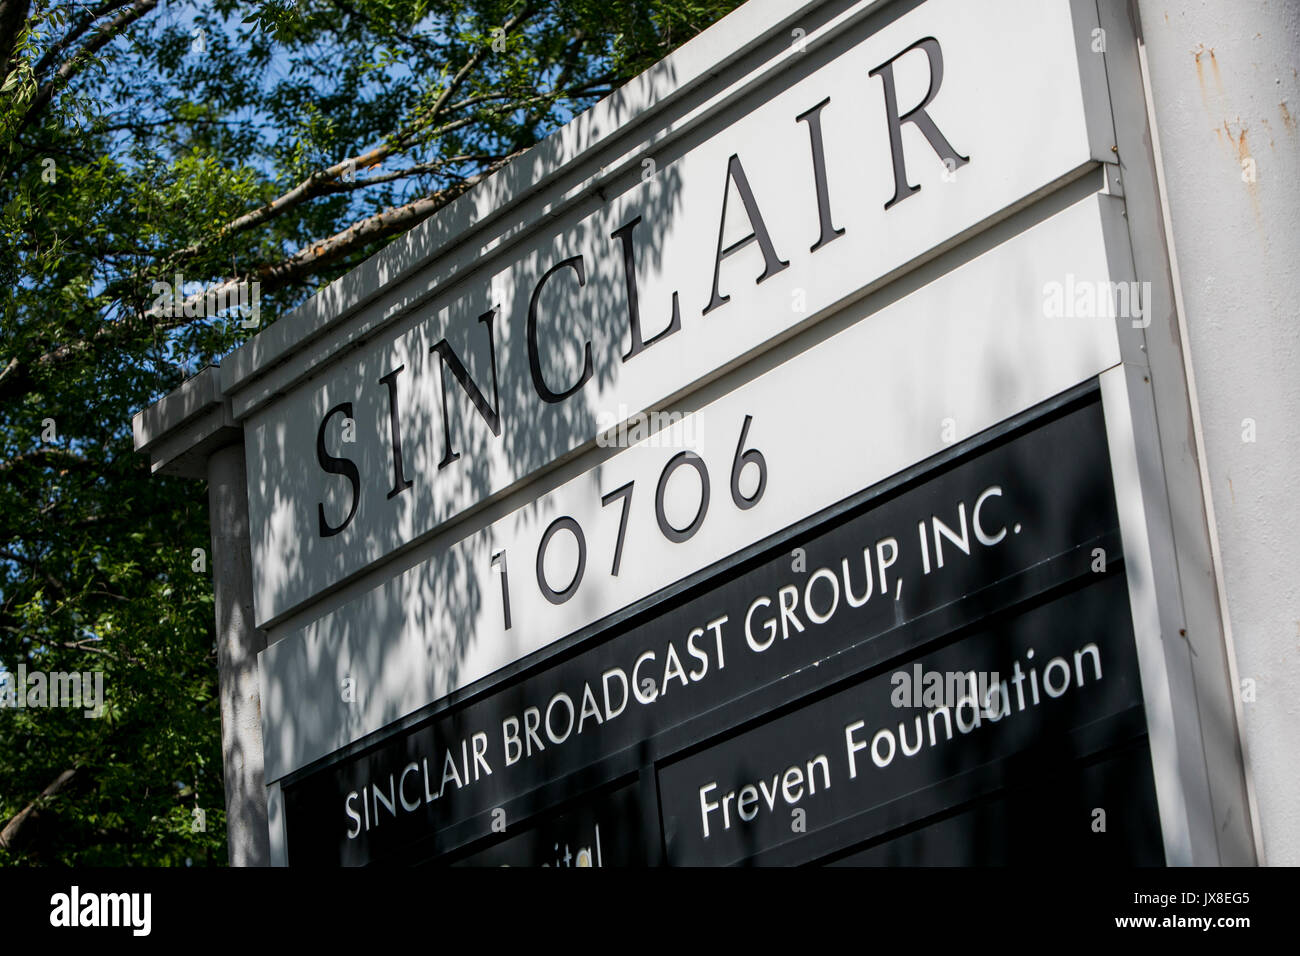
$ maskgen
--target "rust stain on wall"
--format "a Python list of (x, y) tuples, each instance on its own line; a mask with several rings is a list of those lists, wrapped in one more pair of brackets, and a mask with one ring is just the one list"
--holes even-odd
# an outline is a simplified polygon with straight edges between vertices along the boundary
[(1238, 117), (1232, 121), (1224, 120), (1221, 129), (1215, 129), (1217, 139), (1226, 135), (1228, 145), (1232, 149), (1238, 177), (1245, 186), (1250, 197), (1256, 225), (1262, 232), (1261, 210), (1258, 189), (1258, 173), (1248, 140), (1248, 129), (1245, 123)]
[[(1249, 146), (1247, 142), (1247, 128), (1242, 123), (1240, 132), (1236, 138), (1234, 144), (1237, 152), (1238, 160), (1244, 160), (1250, 158)], [(1228, 130), (1230, 142), (1233, 140), (1231, 130)], [(1229, 129), (1226, 120), (1224, 126), (1225, 130)]]
[(1205, 83), (1204, 70), (1202, 62), (1202, 57), (1206, 50), (1203, 44), (1198, 44), (1198, 47), (1192, 51), (1194, 56), (1198, 85), (1200, 92), (1203, 106), (1208, 110), (1208, 105), (1207, 92)]

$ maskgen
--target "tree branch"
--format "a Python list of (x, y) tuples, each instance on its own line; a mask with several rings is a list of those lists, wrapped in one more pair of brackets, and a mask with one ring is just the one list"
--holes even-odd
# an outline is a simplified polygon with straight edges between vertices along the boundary
[[(515, 152), (492, 163), (480, 172), (444, 189), (405, 204), (387, 209), (359, 221), (330, 237), (307, 247), (279, 262), (259, 267), (252, 274), (261, 284), (260, 293), (274, 291), (315, 272), (350, 253), (360, 246), (407, 230), (502, 168), (520, 152)], [(177, 328), (208, 316), (185, 317), (183, 308), (180, 315), (166, 316), (147, 311), (140, 317), (146, 324), (127, 319), (107, 323), (87, 339), (63, 344), (40, 355), (26, 366), (13, 358), (0, 374), (0, 403), (22, 394), (33, 382), (33, 371), (55, 368), (92, 349), (107, 349), (119, 345), (134, 333), (147, 330), (156, 334)], [(236, 277), (209, 288), (187, 300), (194, 303), (208, 295), (225, 296), (247, 279)]]
[(18, 38), (26, 23), (31, 0), (0, 0), (0, 81), (7, 77), (11, 69), (11, 63)]
[(312, 273), (347, 254), (359, 246), (408, 230), (504, 166), (519, 153), (514, 153), (492, 164), (479, 173), (442, 190), (405, 204), (387, 209), (359, 221), (327, 239), (309, 246), (279, 263), (257, 270), (263, 284), (273, 290)]
[(124, 31), (133, 23), (150, 12), (156, 7), (158, 0), (135, 0), (128, 9), (121, 13), (100, 30), (75, 54), (61, 64), (47, 83), (39, 89), (19, 123), (16, 132), (20, 132), (32, 123), (46, 108), (56, 92), (85, 67), (100, 49)]
[[(440, 115), (449, 99), (491, 48), (487, 46), (475, 51), (462, 65), (431, 107), (413, 120), (405, 130), (395, 135), (390, 141), (316, 171), (270, 202), (237, 217), (219, 228), (213, 240), (198, 242), (179, 250), (171, 257), (171, 261), (200, 255), (212, 246), (214, 242), (231, 234), (255, 227), (313, 198), (338, 190), (334, 183), (343, 175), (357, 169), (375, 166), (392, 154), (410, 147), (422, 131), (429, 135), (437, 135), (471, 124), (474, 118), (468, 117), (447, 123), (431, 131), (426, 128)], [(533, 14), (532, 7), (528, 7), (507, 21), (503, 29), (507, 33)]]
[(16, 843), (22, 836), (25, 829), (30, 823), (39, 805), (58, 794), (76, 775), (78, 769), (75, 765), (72, 769), (65, 770), (53, 781), (43, 789), (39, 796), (33, 800), (17, 814), (7, 822), (0, 832), (0, 846), (7, 850), (12, 850)]
[(86, 458), (73, 452), (57, 447), (47, 446), (30, 451), (0, 462), (0, 475), (9, 472), (23, 465), (34, 463), (39, 466), (52, 467), (60, 467), (54, 462), (60, 462), (70, 467), (87, 468), (92, 465)]
[(33, 69), (33, 75), (40, 77), (62, 56), (63, 52), (79, 39), (99, 18), (126, 5), (127, 0), (108, 0), (89, 12), (60, 40), (51, 45)]

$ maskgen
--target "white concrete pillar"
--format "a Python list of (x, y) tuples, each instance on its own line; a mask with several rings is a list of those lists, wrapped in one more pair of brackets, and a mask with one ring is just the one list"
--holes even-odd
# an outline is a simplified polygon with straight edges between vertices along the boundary
[(1300, 294), (1300, 72), (1300, 5), (1286, 0), (1168, 3), (1137, 0), (1144, 43), (1185, 326), (1203, 476), (1219, 579), (1203, 586), (1219, 589), (1234, 663), (1237, 699), (1264, 863), (1300, 865), (1300, 819), (1294, 794), (1300, 791), (1300, 760), (1296, 759), (1296, 687), (1300, 680), (1300, 590), (1295, 571), (1300, 565), (1300, 510), (1295, 503), (1295, 481), (1300, 469), (1300, 326), (1295, 313)]
[(254, 626), (250, 544), (244, 449), (242, 443), (227, 445), (211, 453), (207, 466), (213, 553), (212, 561), (217, 638), (223, 758), (230, 866), (267, 866), (270, 862), (257, 655), (266, 645), (265, 634)]

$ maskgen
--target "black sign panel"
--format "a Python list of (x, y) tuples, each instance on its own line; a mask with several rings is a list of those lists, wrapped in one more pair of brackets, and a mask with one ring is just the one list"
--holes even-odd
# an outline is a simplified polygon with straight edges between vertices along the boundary
[[(921, 818), (1077, 762), (1098, 750), (1145, 733), (1135, 651), (1125, 609), (1127, 594), (1123, 577), (1110, 576), (1012, 618), (976, 631), (935, 652), (912, 660), (660, 770), (660, 793), (670, 863), (718, 865), (756, 857), (785, 844), (798, 844), (803, 854), (814, 854), (823, 842), (806, 836), (849, 821), (858, 840), (910, 826)], [(1082, 833), (1089, 829), (1087, 816), (1076, 821)]]
[[(1023, 866), (1060, 867), (1063, 863), (1105, 866), (1163, 863), (1163, 849), (1146, 738), (1142, 736), (1118, 751), (1076, 765), (1062, 766), (1046, 763), (1034, 766), (1024, 776), (1029, 782), (1000, 791), (951, 813), (929, 818), (924, 826), (902, 830), (870, 841), (834, 858), (830, 865), (853, 866)], [(779, 851), (762, 858), (763, 862), (782, 862)], [(802, 854), (803, 848), (788, 844), (788, 850)]]
[[(1102, 721), (1100, 736), (1070, 759), (1091, 755), (1142, 732), (1141, 701), (1131, 664), (1132, 645), (1118, 531), (1101, 410), (1094, 393), (1017, 430), (978, 444), (946, 464), (864, 500), (813, 530), (775, 542), (767, 555), (732, 568), (657, 609), (609, 630), (501, 687), (382, 739), (368, 748), (284, 784), (289, 862), (294, 865), (409, 861), (447, 855), (448, 860), (502, 861), (490, 853), (589, 795), (640, 772), (642, 783), (626, 791), (623, 812), (640, 814), (649, 860), (717, 862), (782, 851), (775, 837), (725, 852), (690, 848), (679, 796), (691, 788), (690, 770), (711, 754), (722, 776), (744, 766), (744, 736), (712, 744), (779, 711), (830, 706), (827, 689), (866, 678), (872, 688), (899, 668), (952, 662), (972, 668), (1011, 667), (1002, 644), (1088, 612), (1115, 632), (1106, 646), (1106, 679), (1061, 708), (1048, 708), (979, 739), (998, 742), (997, 760), (1009, 760), (1045, 734), (1073, 734)], [(854, 805), (812, 821), (801, 844), (810, 848), (834, 831), (840, 848), (872, 838), (876, 830), (840, 833), (864, 808)], [(952, 790), (928, 812), (942, 813), (1010, 781), (989, 774), (980, 786)], [(945, 755), (906, 763), (936, 786), (951, 776)], [(540, 834), (518, 858), (545, 862)], [(1018, 616), (1032, 623), (992, 632), (990, 622)], [(1033, 646), (1043, 656), (1073, 629)], [(666, 823), (679, 829), (659, 831), (661, 785)], [(943, 750), (963, 760), (979, 747)], [(868, 830), (896, 819), (876, 813)]]
[(643, 866), (650, 862), (646, 837), (642, 829), (642, 810), (634, 783), (607, 793), (598, 793), (556, 814), (531, 823), (524, 829), (482, 850), (457, 859), (454, 866), (531, 866), (589, 868)]

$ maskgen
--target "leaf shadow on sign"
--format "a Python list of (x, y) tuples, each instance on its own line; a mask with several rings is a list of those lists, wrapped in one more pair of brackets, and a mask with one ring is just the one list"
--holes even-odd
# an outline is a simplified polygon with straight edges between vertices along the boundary
[[(557, 465), (556, 450), (583, 451), (602, 425), (615, 423), (643, 409), (599, 406), (597, 396), (614, 382), (629, 350), (628, 294), (619, 241), (614, 235), (640, 216), (634, 235), (636, 270), (642, 274), (661, 267), (666, 251), (656, 240), (656, 226), (681, 212), (683, 186), (676, 160), (716, 132), (712, 123), (688, 123), (674, 138), (661, 135), (669, 124), (699, 113), (749, 69), (738, 60), (678, 90), (672, 59), (632, 82), (648, 88), (609, 99), (604, 121), (614, 128), (633, 119), (634, 103), (651, 103), (661, 118), (640, 122), (630, 134), (614, 134), (577, 169), (540, 181), (548, 162), (566, 149), (564, 133), (551, 137), (473, 191), (487, 209), (504, 185), (535, 191), (499, 221), (455, 239), (468, 247), (503, 236), (490, 255), (451, 262), (447, 275), (416, 261), (417, 250), (447, 239), (456, 219), (442, 215), (417, 227), (424, 244), (394, 245), (371, 279), (386, 291), (366, 309), (400, 315), (388, 328), (414, 333), (405, 354), (360, 363), (356, 394), (316, 395), (311, 420), (318, 423), (339, 401), (353, 401), (360, 440), (346, 451), (357, 463), (365, 495), (354, 526), (330, 540), (309, 532), (252, 542), (260, 566), (272, 565), (271, 591), (313, 567), (332, 581), (349, 576), (338, 560), (340, 546), (379, 556), (397, 540), (406, 549), (375, 573), (343, 586), (326, 584), (315, 615), (353, 603), (352, 612), (337, 614), (267, 677), (265, 709), (278, 716), (266, 744), (269, 767), (291, 754), (313, 759), (460, 686), (474, 650), (473, 634), (490, 600), (481, 573), (494, 549), (482, 535), (456, 547), (484, 522), (466, 511), (449, 531), (450, 501), (491, 498), (484, 510), (513, 490), (496, 480), (500, 474), (527, 475)], [(401, 428), (409, 434), (442, 435), (442, 395), (446, 395), (451, 447), (461, 454), (442, 469), (448, 446), (433, 440), (406, 462), (408, 480), (436, 484), (436, 498), (422, 498), (413, 490), (385, 498), (391, 480), (387, 391), (375, 384), (401, 361), (410, 380), (420, 379), (423, 402), (405, 392)], [(272, 460), (258, 465), (283, 488), (322, 487), (322, 507), (336, 517), (348, 512), (350, 485), (341, 476), (322, 483), (313, 456), (288, 454), (285, 434), (267, 443)], [(477, 319), (492, 304), (503, 310), (494, 324), (501, 435), (489, 432), (483, 411), (428, 351), (443, 338), (486, 398), (493, 378), (483, 325)], [(653, 346), (660, 362), (686, 355), (689, 324), (701, 322), (708, 288), (681, 289), (682, 332)], [(623, 201), (617, 215), (582, 235), (562, 227), (526, 234), (531, 225), (557, 214), (547, 203), (562, 195), (577, 195), (558, 215), (579, 218)], [(784, 86), (812, 73), (856, 41), (846, 37), (810, 48), (788, 63), (776, 82)], [(528, 307), (541, 275), (559, 268), (538, 295), (538, 339), (545, 342), (536, 370), (530, 368), (525, 330)], [(642, 287), (640, 309), (645, 340), (665, 330), (671, 302), (651, 301)], [(273, 516), (315, 531), (314, 515), (302, 515), (301, 503), (282, 497), (267, 504)], [(778, 29), (755, 50), (758, 61), (786, 56), (791, 36)], [(866, 36), (918, 4), (910, 0), (873, 14), (858, 30)], [(751, 86), (726, 111), (751, 111), (774, 94), (770, 86)], [(361, 518), (379, 507), (414, 534), (381, 533)], [(574, 397), (553, 403), (540, 400), (533, 374), (560, 394), (582, 383)], [(593, 188), (585, 178), (621, 163), (625, 170)], [(512, 566), (512, 582), (531, 577), (530, 555)], [(362, 590), (378, 586), (385, 594), (357, 611)], [(752, 269), (756, 246), (736, 258), (734, 268)], [(719, 200), (726, 193), (726, 167), (715, 171)], [(536, 508), (523, 507), (520, 523), (541, 521)], [(521, 263), (518, 275), (498, 271), (497, 261)], [(303, 626), (276, 613), (283, 634)], [(582, 253), (583, 274), (562, 262)], [(350, 681), (354, 700), (343, 701), (339, 686)], [(407, 574), (382, 584), (378, 578), (406, 570)], [(695, 210), (710, 229), (718, 220)], [(576, 124), (597, 122), (587, 113)], [(574, 605), (591, 599), (590, 588)]]
[[(326, 452), (355, 462), (361, 490), (355, 517), (339, 534), (323, 537), (317, 532), (321, 514), (331, 526), (345, 519), (354, 496), (346, 474), (324, 474), (316, 457), (299, 455), (286, 423), (273, 424), (264, 445), (268, 458), (249, 465), (250, 480), (264, 479), (260, 492), (270, 517), (252, 543), (268, 591), (285, 586), (293, 575), (319, 573), (327, 583), (311, 612), (279, 617), (277, 637), (293, 637), (300, 646), (266, 673), (264, 709), (278, 718), (264, 725), (268, 770), (321, 756), (460, 687), (488, 599), (480, 576), (493, 558), (490, 540), (473, 534), (491, 519), (486, 515), (519, 485), (501, 476), (536, 476), (556, 464), (556, 449), (588, 449), (608, 414), (638, 411), (601, 407), (595, 397), (613, 385), (630, 345), (629, 305), (621, 242), (609, 234), (636, 215), (635, 260), (638, 275), (659, 269), (662, 257), (654, 226), (680, 213), (681, 174), (666, 160), (649, 174), (636, 163), (562, 211), (556, 226), (514, 238), (548, 213), (545, 203), (578, 187), (593, 167), (588, 163), (548, 179), (510, 213), (510, 222), (469, 229), (445, 255), (470, 247), (480, 250), (466, 265), (417, 264), (411, 246), (396, 242), (376, 278), (392, 285), (366, 310), (400, 312), (379, 337), (394, 347), (368, 350), (364, 342), (351, 357), (350, 390), (316, 387), (310, 411), (317, 426), (340, 403), (351, 402), (356, 441), (342, 441), (346, 413), (335, 414), (326, 430)], [(475, 189), (480, 208), (496, 206), (493, 196), (526, 193), (552, 168), (559, 145), (548, 140)], [(538, 282), (550, 269), (581, 254), (582, 284), (574, 267), (560, 266), (536, 295), (539, 376), (549, 390), (574, 393), (563, 401), (543, 402), (529, 362), (526, 322)], [(380, 381), (397, 367), (405, 488), (396, 488), (388, 388)], [(358, 576), (342, 566), (344, 551), (387, 555), (400, 543), (396, 556)], [(646, 338), (667, 325), (670, 304), (640, 301)], [(444, 341), (482, 397), (480, 403), (435, 347)], [(276, 488), (321, 488), (320, 499), (277, 497)], [(594, 161), (616, 160), (630, 145), (616, 137)], [(510, 569), (513, 583), (531, 578), (531, 561), (522, 555)], [(617, 200), (618, 210), (576, 227), (571, 220), (607, 209)], [(272, 536), (281, 519), (311, 533)], [(423, 223), (424, 242), (436, 242), (442, 221)], [(525, 506), (517, 520), (536, 522), (536, 509)], [(507, 238), (486, 253), (482, 247), (504, 232)], [(482, 402), (500, 418), (497, 435)], [(657, 347), (663, 355), (678, 346), (670, 339)], [(388, 511), (382, 527), (372, 516)], [(314, 626), (327, 613), (329, 626)]]

